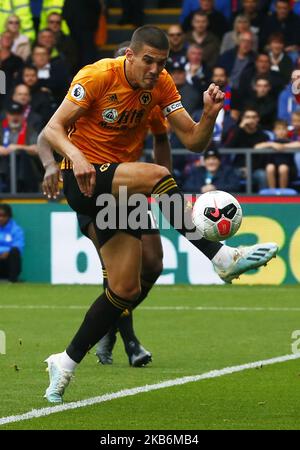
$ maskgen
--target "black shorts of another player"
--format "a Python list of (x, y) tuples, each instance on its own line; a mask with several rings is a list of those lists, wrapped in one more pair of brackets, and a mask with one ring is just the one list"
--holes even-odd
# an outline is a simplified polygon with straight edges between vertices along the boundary
[[(96, 185), (95, 190), (96, 194), (90, 198), (85, 196), (81, 193), (72, 169), (63, 170), (64, 192), (70, 207), (76, 212), (81, 232), (88, 237), (88, 228), (91, 222), (94, 225), (100, 248), (119, 231), (118, 227), (111, 229), (107, 228), (103, 229), (98, 229), (96, 222), (97, 215), (101, 208), (96, 205), (96, 199), (99, 194), (104, 193), (111, 193), (112, 189), (112, 182), (115, 171), (119, 163), (107, 163), (99, 165), (94, 164), (96, 171)], [(129, 234), (138, 239), (141, 239), (142, 234), (150, 234), (159, 233), (154, 216), (152, 215), (151, 206), (149, 203), (147, 214), (148, 224), (147, 228), (131, 229), (129, 225), (124, 230), (122, 227), (121, 231)], [(116, 207), (116, 215), (118, 218), (118, 207)], [(128, 207), (128, 215), (132, 209)]]

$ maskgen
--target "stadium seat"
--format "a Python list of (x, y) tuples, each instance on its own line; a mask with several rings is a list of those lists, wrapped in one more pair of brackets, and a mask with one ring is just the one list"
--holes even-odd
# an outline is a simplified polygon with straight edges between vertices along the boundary
[(295, 189), (289, 188), (264, 188), (266, 189), (262, 189), (259, 191), (259, 195), (298, 195), (298, 193)]

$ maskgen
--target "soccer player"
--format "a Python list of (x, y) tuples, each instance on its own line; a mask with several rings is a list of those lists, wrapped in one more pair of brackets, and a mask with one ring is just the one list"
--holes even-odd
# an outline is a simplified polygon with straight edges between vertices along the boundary
[[(112, 353), (116, 340), (117, 331), (119, 331), (123, 341), (130, 365), (134, 367), (138, 367), (146, 365), (152, 360), (152, 354), (141, 345), (134, 331), (132, 312), (126, 309), (117, 322), (99, 342), (97, 346), (96, 354), (102, 364), (113, 364)], [(140, 303), (147, 297), (148, 293), (161, 273), (162, 271), (162, 260), (163, 254), (160, 236), (150, 207), (149, 209), (149, 226), (143, 232), (141, 237), (142, 245), (142, 267), (141, 280), (142, 292), (139, 299)], [(154, 159), (156, 163), (168, 168), (171, 172), (171, 151), (167, 133), (166, 119), (163, 116), (159, 107), (155, 107), (149, 117), (148, 124), (154, 139)], [(60, 170), (54, 158), (51, 148), (42, 131), (39, 136), (38, 141), (38, 147), (39, 155), (45, 169), (43, 184), (43, 192), (49, 198), (56, 198), (59, 193), (59, 182)], [(107, 279), (106, 270), (101, 259), (101, 255), (99, 249), (99, 244), (92, 217), (78, 214), (79, 227), (84, 235), (91, 239), (97, 251), (102, 264), (103, 278), (103, 287), (107, 288)], [(145, 127), (144, 131), (146, 136), (149, 127)], [(122, 52), (122, 47), (118, 52)]]
[[(129, 227), (125, 230), (108, 228), (104, 229), (97, 219), (102, 208), (98, 206), (104, 195), (111, 194), (117, 198), (120, 191), (126, 186), (128, 196), (137, 193), (141, 194), (170, 197), (176, 194), (181, 203), (181, 208), (171, 208), (167, 218), (172, 226), (185, 236), (190, 235), (191, 228), (184, 223), (176, 227), (178, 209), (188, 218), (191, 212), (185, 209), (184, 199), (175, 181), (166, 168), (155, 164), (137, 162), (140, 151), (139, 141), (143, 135), (150, 112), (156, 105), (160, 107), (183, 144), (192, 151), (199, 152), (205, 149), (212, 135), (216, 118), (223, 105), (224, 93), (212, 83), (205, 92), (203, 113), (199, 123), (195, 123), (182, 106), (179, 95), (170, 75), (163, 69), (169, 54), (169, 43), (166, 34), (158, 28), (151, 26), (142, 26), (135, 31), (125, 57), (101, 60), (80, 70), (73, 81), (66, 97), (45, 128), (45, 137), (53, 148), (66, 155), (65, 163), (63, 167), (64, 191), (69, 205), (78, 213), (92, 216), (108, 278), (108, 286), (88, 310), (80, 327), (65, 351), (47, 358), (50, 382), (44, 396), (51, 402), (61, 402), (63, 394), (77, 366), (88, 352), (118, 319), (125, 309), (132, 309), (138, 301), (141, 291), (140, 275), (141, 271), (142, 250), (140, 238), (142, 230)], [(217, 242), (210, 242), (192, 232), (194, 239), (189, 241), (213, 262), (215, 269), (222, 279), (229, 282), (240, 274), (267, 263), (277, 253), (278, 247), (274, 242), (235, 249)]]

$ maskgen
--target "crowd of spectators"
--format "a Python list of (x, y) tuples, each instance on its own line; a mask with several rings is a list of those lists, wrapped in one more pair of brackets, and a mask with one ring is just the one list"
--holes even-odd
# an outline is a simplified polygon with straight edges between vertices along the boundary
[[(265, 188), (296, 186), (300, 172), (299, 153), (287, 153), (296, 147), (300, 137), (300, 97), (291, 89), (300, 79), (300, 1), (280, 0), (182, 0), (182, 14), (178, 22), (170, 25), (167, 31), (171, 49), (166, 68), (171, 75), (182, 97), (182, 103), (195, 120), (200, 120), (203, 106), (203, 93), (211, 82), (218, 84), (225, 92), (225, 104), (217, 119), (210, 147), (211, 155), (174, 156), (174, 172), (183, 189), (204, 192), (212, 187), (228, 190), (227, 174), (231, 173), (231, 192), (244, 191), (246, 171), (245, 155), (237, 154), (240, 148), (272, 149), (274, 153), (265, 155), (259, 152), (252, 157), (252, 179), (255, 192)], [(36, 154), (36, 137), (63, 99), (72, 78), (79, 68), (98, 59), (94, 37), (101, 11), (105, 6), (105, 0), (69, 0), (53, 2), (49, 0), (23, 1), (21, 7), (4, 16), (1, 11), (0, 30), (0, 69), (6, 73), (6, 95), (0, 95), (0, 192), (10, 192), (10, 153), (16, 154), (18, 192), (38, 192), (43, 172)], [(144, 24), (144, 1), (132, 1), (121, 2), (124, 11), (118, 24), (132, 23), (136, 26)], [(172, 148), (183, 148), (182, 144), (170, 128), (169, 135)], [(159, 1), (158, 7), (173, 7), (172, 1)], [(221, 148), (234, 149), (231, 155), (222, 156)], [(28, 24), (29, 11), (31, 15), (31, 28)], [(27, 3), (26, 14), (22, 11)]]
[[(295, 94), (295, 88), (300, 87), (300, 1), (278, 0), (242, 0), (238, 1), (212, 0), (183, 0), (180, 23), (170, 27), (168, 31), (171, 47), (167, 68), (171, 74), (182, 96), (182, 102), (194, 119), (198, 120), (202, 112), (202, 93), (212, 81), (217, 83), (225, 93), (225, 104), (217, 119), (211, 144), (208, 149), (215, 155), (210, 158), (206, 155), (198, 157), (174, 157), (174, 171), (184, 190), (202, 192), (215, 188), (228, 190), (229, 181), (222, 176), (217, 175), (218, 185), (210, 181), (218, 174), (231, 173), (231, 180), (239, 179), (239, 184), (230, 187), (232, 192), (244, 192), (247, 175), (251, 178), (254, 192), (259, 192), (268, 188), (296, 188), (300, 185), (299, 180), (300, 167), (298, 153), (290, 152), (291, 148), (295, 149), (299, 140), (300, 104), (300, 96)], [(252, 173), (247, 174), (246, 154), (239, 153), (239, 149), (256, 149), (257, 153), (252, 153)], [(173, 147), (183, 147), (170, 129), (170, 138)], [(230, 154), (223, 155), (218, 149), (233, 149)], [(268, 148), (266, 154), (261, 152)]]

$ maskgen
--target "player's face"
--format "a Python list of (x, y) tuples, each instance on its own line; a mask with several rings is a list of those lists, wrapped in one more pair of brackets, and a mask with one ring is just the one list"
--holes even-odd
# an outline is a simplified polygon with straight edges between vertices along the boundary
[(130, 63), (130, 76), (132, 80), (128, 79), (131, 83), (133, 81), (134, 85), (144, 89), (153, 89), (157, 82), (160, 74), (164, 68), (169, 54), (168, 50), (161, 50), (145, 45), (140, 51), (135, 53), (131, 50), (125, 54)]

